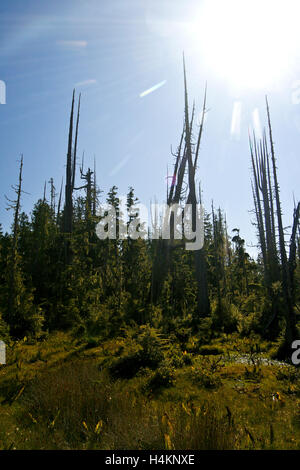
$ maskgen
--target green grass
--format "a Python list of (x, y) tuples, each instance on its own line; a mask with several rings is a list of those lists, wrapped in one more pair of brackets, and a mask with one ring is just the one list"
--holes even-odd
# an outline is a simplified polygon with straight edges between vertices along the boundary
[[(95, 347), (89, 343), (76, 341), (70, 334), (56, 333), (40, 342), (29, 344), (26, 340), (8, 346), (8, 364), (0, 368), (0, 449), (300, 449), (300, 387), (299, 370), (293, 367), (276, 364), (268, 365), (260, 361), (261, 355), (267, 355), (274, 345), (265, 344), (263, 353), (258, 356), (248, 355), (249, 361), (240, 363), (232, 357), (238, 350), (247, 355), (247, 342), (234, 337), (227, 337), (206, 346), (205, 353), (214, 350), (212, 355), (194, 353), (185, 361), (186, 352), (174, 347), (170, 356), (166, 350), (164, 359), (157, 368), (142, 367), (129, 379), (122, 379), (111, 375), (108, 370), (120, 358), (132, 353), (133, 339), (123, 338), (95, 343)], [(218, 347), (225, 352), (221, 355), (215, 355)], [(127, 354), (127, 342), (131, 345)]]

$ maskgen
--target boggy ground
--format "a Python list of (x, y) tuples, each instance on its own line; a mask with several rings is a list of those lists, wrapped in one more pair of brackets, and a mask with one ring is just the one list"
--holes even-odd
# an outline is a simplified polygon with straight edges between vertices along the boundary
[(153, 329), (141, 327), (138, 334), (128, 333), (110, 340), (76, 338), (66, 333), (55, 333), (37, 342), (25, 340), (9, 344), (7, 364), (0, 368), (0, 449), (217, 449), (300, 449), (300, 373), (296, 367), (270, 360), (275, 344), (261, 342), (258, 348), (256, 341), (223, 335), (208, 345), (199, 346), (195, 337), (184, 348), (178, 344), (170, 344)]

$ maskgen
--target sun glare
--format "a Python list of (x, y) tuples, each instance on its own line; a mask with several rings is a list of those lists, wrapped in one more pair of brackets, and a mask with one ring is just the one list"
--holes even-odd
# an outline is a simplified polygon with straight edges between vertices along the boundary
[(205, 0), (196, 20), (192, 23), (192, 35), (197, 48), (201, 47), (201, 53), (205, 61), (214, 74), (229, 81), (233, 86), (241, 88), (262, 88), (270, 86), (280, 80), (291, 70), (296, 60), (300, 43), (300, 29), (298, 25), (300, 14), (300, 0)]

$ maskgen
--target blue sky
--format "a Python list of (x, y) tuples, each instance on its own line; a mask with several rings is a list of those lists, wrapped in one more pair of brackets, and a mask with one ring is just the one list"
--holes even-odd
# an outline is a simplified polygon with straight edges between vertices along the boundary
[[(293, 207), (293, 190), (299, 200), (300, 107), (298, 93), (300, 75), (297, 46), (293, 50), (293, 59), (290, 64), (274, 55), (275, 67), (265, 85), (251, 87), (251, 75), (246, 87), (229, 78), (234, 66), (238, 72), (247, 65), (237, 37), (232, 44), (237, 56), (229, 56), (234, 63), (226, 75), (217, 67), (227, 30), (221, 31), (218, 26), (218, 12), (201, 17), (202, 1), (110, 0), (0, 0), (0, 79), (7, 84), (6, 105), (0, 105), (0, 221), (7, 230), (12, 220), (12, 213), (6, 211), (7, 203), (4, 195), (13, 198), (11, 186), (17, 182), (19, 154), (24, 154), (24, 192), (21, 208), (29, 213), (37, 199), (42, 197), (44, 182), (53, 177), (58, 192), (65, 169), (68, 123), (72, 90), (82, 93), (82, 108), (79, 139), (79, 154), (85, 153), (85, 163), (91, 165), (96, 156), (98, 182), (105, 195), (112, 185), (118, 185), (120, 194), (125, 194), (131, 184), (142, 203), (147, 204), (155, 198), (161, 203), (165, 199), (167, 168), (171, 174), (173, 160), (169, 146), (176, 148), (180, 138), (183, 116), (183, 93), (182, 50), (186, 56), (190, 102), (195, 99), (199, 116), (206, 80), (208, 88), (207, 112), (198, 172), (204, 195), (204, 204), (208, 209), (212, 201), (226, 211), (230, 230), (238, 226), (249, 244), (256, 243), (255, 229), (251, 224), (249, 211), (253, 208), (250, 180), (250, 162), (248, 146), (248, 128), (253, 126), (253, 111), (265, 125), (264, 95), (268, 94), (271, 110), (285, 225), (291, 224)], [(142, 93), (158, 84), (162, 85), (149, 93)], [(201, 25), (201, 20), (206, 22), (206, 31)], [(200, 35), (198, 29), (209, 32)]]

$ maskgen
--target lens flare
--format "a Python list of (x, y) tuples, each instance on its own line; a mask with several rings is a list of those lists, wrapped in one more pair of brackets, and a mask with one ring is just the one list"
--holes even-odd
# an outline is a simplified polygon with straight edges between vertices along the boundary
[(298, 53), (300, 36), (298, 22), (300, 15), (300, 2), (296, 0), (279, 1), (275, 0), (205, 0), (203, 5), (191, 27), (196, 44), (209, 68), (218, 76), (241, 88), (264, 88), (281, 79), (292, 67), (296, 60)]

